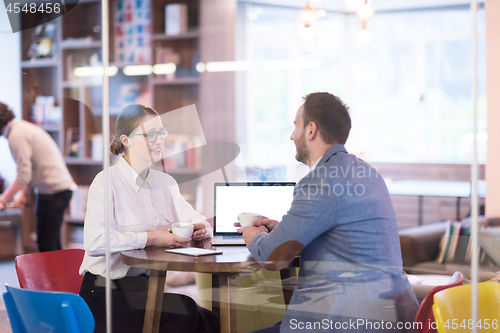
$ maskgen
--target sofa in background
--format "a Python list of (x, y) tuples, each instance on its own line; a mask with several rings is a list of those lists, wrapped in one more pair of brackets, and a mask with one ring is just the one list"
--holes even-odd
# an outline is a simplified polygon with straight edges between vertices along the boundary
[[(426, 274), (451, 275), (456, 271), (462, 272), (465, 276), (471, 265), (452, 263), (438, 263), (436, 260), (439, 254), (441, 240), (447, 229), (447, 222), (439, 222), (431, 224), (400, 230), (399, 232), (404, 270), (409, 274)], [(500, 218), (497, 218), (480, 216), (479, 221), (481, 225), (497, 226), (500, 227)], [(500, 266), (492, 265), (494, 266), (480, 266), (480, 270), (487, 272), (496, 272), (500, 271)], [(464, 224), (470, 223), (470, 219), (465, 219), (461, 222)]]

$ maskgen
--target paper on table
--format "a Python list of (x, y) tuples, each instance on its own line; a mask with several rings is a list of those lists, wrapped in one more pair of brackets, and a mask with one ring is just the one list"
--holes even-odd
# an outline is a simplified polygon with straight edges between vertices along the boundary
[(218, 251), (207, 249), (188, 247), (189, 248), (168, 249), (165, 251), (168, 252), (178, 254), (194, 256), (198, 256), (211, 255), (220, 254), (224, 253), (222, 251)]

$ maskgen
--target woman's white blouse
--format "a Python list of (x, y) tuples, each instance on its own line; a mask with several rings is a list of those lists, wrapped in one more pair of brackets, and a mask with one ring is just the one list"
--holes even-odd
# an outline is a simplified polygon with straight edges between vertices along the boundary
[[(212, 234), (212, 229), (205, 217), (196, 212), (192, 207), (181, 195), (176, 181), (169, 175), (162, 172), (150, 169), (146, 179), (142, 180), (129, 164), (121, 156), (116, 165), (109, 168), (109, 185), (110, 195), (108, 199), (109, 204), (110, 250), (111, 279), (118, 279), (128, 275), (148, 274), (148, 270), (132, 268), (122, 263), (120, 259), (120, 251), (145, 248), (147, 241), (147, 231), (168, 227), (177, 222), (204, 223), (207, 228), (207, 237)], [(95, 178), (89, 189), (84, 227), (84, 243), (85, 255), (80, 270), (81, 276), (88, 271), (96, 275), (106, 276), (105, 271), (105, 230), (104, 207), (104, 173), (100, 172)]]

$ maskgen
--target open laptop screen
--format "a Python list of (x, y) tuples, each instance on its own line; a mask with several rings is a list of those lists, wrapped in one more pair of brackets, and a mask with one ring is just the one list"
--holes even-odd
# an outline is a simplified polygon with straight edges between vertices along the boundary
[(222, 183), (214, 183), (214, 234), (235, 234), (237, 228), (232, 225), (237, 221), (237, 217), (239, 213), (246, 212), (258, 213), (271, 219), (280, 221), (283, 215), (285, 215), (289, 209), (293, 198), (294, 182), (238, 182)]

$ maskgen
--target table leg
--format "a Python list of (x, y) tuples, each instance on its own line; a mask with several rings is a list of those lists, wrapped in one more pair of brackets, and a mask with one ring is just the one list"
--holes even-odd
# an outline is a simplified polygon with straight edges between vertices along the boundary
[(163, 300), (164, 289), (166, 277), (166, 271), (151, 270), (150, 273), (149, 283), (146, 306), (145, 312), (145, 316), (143, 328), (143, 333), (158, 333), (160, 324), (161, 312)]
[(456, 221), (460, 221), (461, 220), (460, 217), (460, 205), (461, 197), (457, 197), (456, 210)]
[(296, 271), (295, 267), (291, 267), (280, 270), (280, 274), (284, 299), (285, 306), (287, 309), (293, 294), (293, 291), (297, 281)]
[[(221, 274), (215, 275), (215, 273), (212, 277), (213, 296), (212, 299), (212, 311), (213, 311), (220, 316), (221, 326), (221, 332), (224, 333), (237, 332), (237, 315), (235, 298), (236, 299), (235, 291), (236, 287), (236, 276), (232, 274)], [(218, 289), (218, 295), (216, 294)]]

